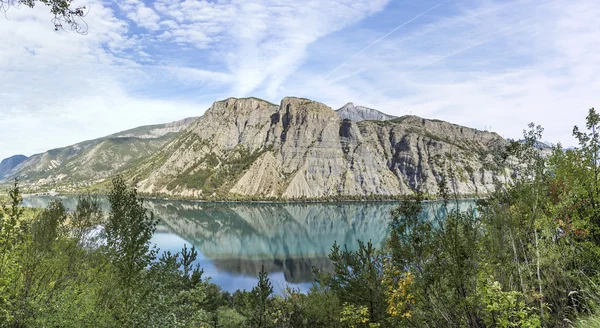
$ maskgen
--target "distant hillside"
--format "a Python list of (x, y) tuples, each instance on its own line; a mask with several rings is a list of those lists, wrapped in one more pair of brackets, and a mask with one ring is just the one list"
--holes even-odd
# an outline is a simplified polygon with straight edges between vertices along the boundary
[(0, 162), (0, 180), (2, 179), (18, 165), (27, 159), (27, 156), (21, 155), (16, 155), (5, 159)]
[(162, 146), (193, 122), (196, 118), (188, 118), (176, 122), (139, 127), (100, 138), (79, 143), (69, 146), (50, 150), (46, 152), (29, 157), (7, 170), (2, 178), (6, 180), (17, 176), (26, 187), (61, 186), (79, 187), (99, 182), (106, 178), (113, 176), (134, 165), (140, 160), (155, 153)]
[(383, 121), (393, 119), (397, 117), (388, 115), (377, 110), (361, 106), (354, 106), (354, 104), (350, 102), (345, 105), (341, 108), (336, 111), (342, 119), (349, 119), (355, 122), (366, 120), (372, 120)]

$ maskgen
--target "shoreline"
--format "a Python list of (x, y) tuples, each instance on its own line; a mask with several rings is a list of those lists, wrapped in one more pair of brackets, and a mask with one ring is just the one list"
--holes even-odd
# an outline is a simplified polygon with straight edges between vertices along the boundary
[[(146, 196), (143, 193), (139, 196), (145, 200), (164, 201), (175, 201), (199, 203), (218, 203), (225, 204), (230, 203), (234, 204), (239, 203), (268, 204), (316, 204), (339, 203), (390, 203), (394, 202), (411, 201), (407, 198), (385, 199), (325, 199), (303, 200), (234, 200), (214, 199), (214, 200), (173, 197), (168, 197)], [(87, 195), (102, 197), (107, 197), (107, 194), (98, 193), (94, 194), (82, 193), (69, 193), (47, 192), (22, 194), (22, 198), (41, 197), (77, 197)], [(485, 196), (479, 197), (475, 197), (470, 195), (468, 196), (455, 198), (447, 201), (449, 202), (460, 201), (475, 201), (485, 199)], [(427, 203), (442, 202), (444, 199), (423, 199), (422, 202)]]

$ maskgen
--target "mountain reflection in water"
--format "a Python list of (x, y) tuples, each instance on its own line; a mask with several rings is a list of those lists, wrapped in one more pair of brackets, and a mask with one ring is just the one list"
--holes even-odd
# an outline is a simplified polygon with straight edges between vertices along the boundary
[[(161, 220), (152, 241), (163, 251), (178, 252), (185, 243), (195, 246), (199, 252), (198, 262), (212, 281), (226, 290), (251, 289), (256, 283), (256, 278), (262, 267), (268, 272), (277, 291), (288, 285), (306, 291), (313, 281), (312, 267), (330, 271), (333, 267), (327, 256), (334, 241), (355, 251), (358, 247), (357, 240), (370, 241), (377, 247), (382, 245), (387, 234), (390, 212), (398, 203), (388, 202), (290, 203), (211, 203), (183, 201), (155, 200), (149, 199), (144, 203)], [(422, 215), (424, 219), (443, 218), (444, 212), (440, 202), (425, 203)], [(24, 198), (25, 206), (45, 207), (52, 198), (47, 196)], [(61, 199), (67, 208), (73, 209), (76, 205), (77, 197), (53, 197)], [(468, 210), (474, 206), (473, 201), (463, 201), (458, 204), (461, 210)], [(102, 199), (102, 206), (105, 211), (110, 210), (107, 201)]]

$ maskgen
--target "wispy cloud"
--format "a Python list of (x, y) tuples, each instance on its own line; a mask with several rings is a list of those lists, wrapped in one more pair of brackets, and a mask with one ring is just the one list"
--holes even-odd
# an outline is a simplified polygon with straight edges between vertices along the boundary
[(497, 35), (487, 39), (470, 45), (466, 47), (453, 52), (447, 55), (445, 55), (432, 61), (427, 63), (412, 70), (408, 73), (413, 73), (427, 67), (432, 65), (438, 62), (459, 54), (464, 52), (468, 50), (485, 44), (512, 33), (516, 32), (516, 30), (512, 28), (508, 28), (503, 31)]
[(159, 16), (153, 9), (146, 6), (143, 1), (139, 0), (119, 0), (118, 3), (121, 10), (125, 13), (126, 17), (133, 21), (138, 25), (149, 30), (155, 31), (160, 29), (160, 25), (158, 24), (160, 20)]
[[(86, 19), (90, 27), (88, 36), (53, 31), (47, 9), (43, 5), (32, 9), (10, 10), (8, 20), (0, 20), (0, 26), (9, 38), (0, 44), (0, 74), (4, 83), (0, 93), (4, 104), (0, 112), (0, 158), (17, 153), (28, 154), (107, 134), (137, 125), (168, 121), (202, 113), (212, 101), (229, 96), (249, 96), (256, 92), (265, 92), (275, 99), (281, 85), (304, 63), (308, 46), (322, 37), (350, 26), (383, 9), (389, 0), (346, 0), (333, 2), (277, 0), (245, 1), (158, 0), (152, 3), (141, 0), (119, 0), (114, 3), (97, 0), (77, 0), (75, 4), (83, 4), (91, 9)], [(24, 138), (10, 138), (15, 135), (28, 136)]]
[(446, 1), (438, 4), (420, 13), (407, 21), (396, 27), (392, 30), (376, 40), (371, 43), (370, 44), (353, 55), (347, 60), (328, 73), (324, 78), (328, 78), (329, 76), (337, 71), (357, 56), (364, 52), (390, 35), (401, 28), (412, 22), (416, 20), (427, 13), (450, 1)]

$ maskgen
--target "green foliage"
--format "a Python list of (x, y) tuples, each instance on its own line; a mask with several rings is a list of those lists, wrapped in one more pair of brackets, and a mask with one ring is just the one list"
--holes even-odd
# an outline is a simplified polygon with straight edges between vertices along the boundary
[(62, 227), (67, 219), (67, 213), (65, 208), (61, 202), (57, 200), (53, 200), (43, 212), (32, 222), (31, 229), (31, 236), (34, 247), (38, 250), (42, 252), (51, 248), (51, 246), (58, 237), (64, 234)]
[(153, 251), (150, 251), (150, 240), (154, 232), (157, 221), (154, 217), (153, 213), (147, 214), (147, 210), (143, 207), (143, 200), (139, 198), (135, 189), (129, 189), (121, 177), (118, 177), (113, 180), (113, 188), (108, 197), (111, 207), (110, 213), (104, 227), (104, 235), (108, 249), (111, 251), (111, 258), (113, 263), (118, 269), (124, 280), (128, 283), (137, 277), (138, 273), (142, 271), (153, 260), (155, 255)]
[(511, 327), (541, 327), (540, 319), (536, 312), (535, 308), (526, 306), (522, 293), (515, 291), (503, 291), (501, 285), (498, 281), (494, 281), (492, 277), (480, 278), (479, 291), (481, 294), (481, 301), (483, 304), (482, 318), (484, 323), (487, 327), (500, 327), (504, 328)]
[(103, 214), (98, 200), (90, 195), (85, 196), (79, 196), (76, 208), (70, 217), (69, 225), (75, 238), (79, 240), (86, 241), (91, 237), (91, 230), (95, 228), (103, 223)]
[(402, 269), (396, 273), (399, 277), (404, 272), (410, 273), (410, 286), (411, 304), (410, 315), (396, 320), (406, 323), (408, 318), (413, 321), (436, 326), (476, 326), (478, 321), (476, 277), (479, 265), (478, 260), (480, 256), (477, 245), (481, 235), (481, 231), (472, 212), (451, 212), (442, 220), (428, 221), (418, 217), (421, 210), (421, 199), (417, 195), (413, 201), (403, 203), (392, 215), (391, 229), (388, 245), (392, 267)]
[(270, 302), (269, 298), (273, 292), (273, 288), (267, 274), (264, 270), (264, 266), (263, 265), (259, 274), (257, 286), (252, 289), (250, 296), (250, 307), (253, 309), (249, 316), (253, 326), (262, 327), (266, 326), (268, 321), (268, 309)]
[(339, 298), (341, 302), (351, 303), (363, 306), (368, 310), (368, 318), (370, 322), (376, 323), (384, 319), (385, 313), (385, 303), (383, 283), (383, 254), (375, 249), (370, 241), (366, 244), (358, 240), (359, 249), (354, 252), (348, 250), (345, 245), (343, 249), (335, 242), (329, 257), (334, 265), (334, 274), (329, 277), (325, 276), (320, 282), (327, 285)]
[(21, 206), (22, 198), (17, 179), (15, 179), (13, 187), (8, 193), (9, 201), (9, 206), (2, 204), (3, 213), (0, 217), (0, 246), (4, 251), (12, 247), (18, 240), (19, 230), (22, 223), (21, 219), (23, 214), (24, 210)]
[(246, 318), (244, 316), (234, 309), (230, 308), (226, 306), (222, 306), (217, 309), (217, 322), (220, 327), (242, 327), (246, 326)]
[(344, 327), (354, 328), (363, 327), (379, 327), (379, 324), (369, 324), (369, 309), (365, 306), (357, 306), (353, 304), (344, 303), (343, 309), (342, 309), (340, 321)]

